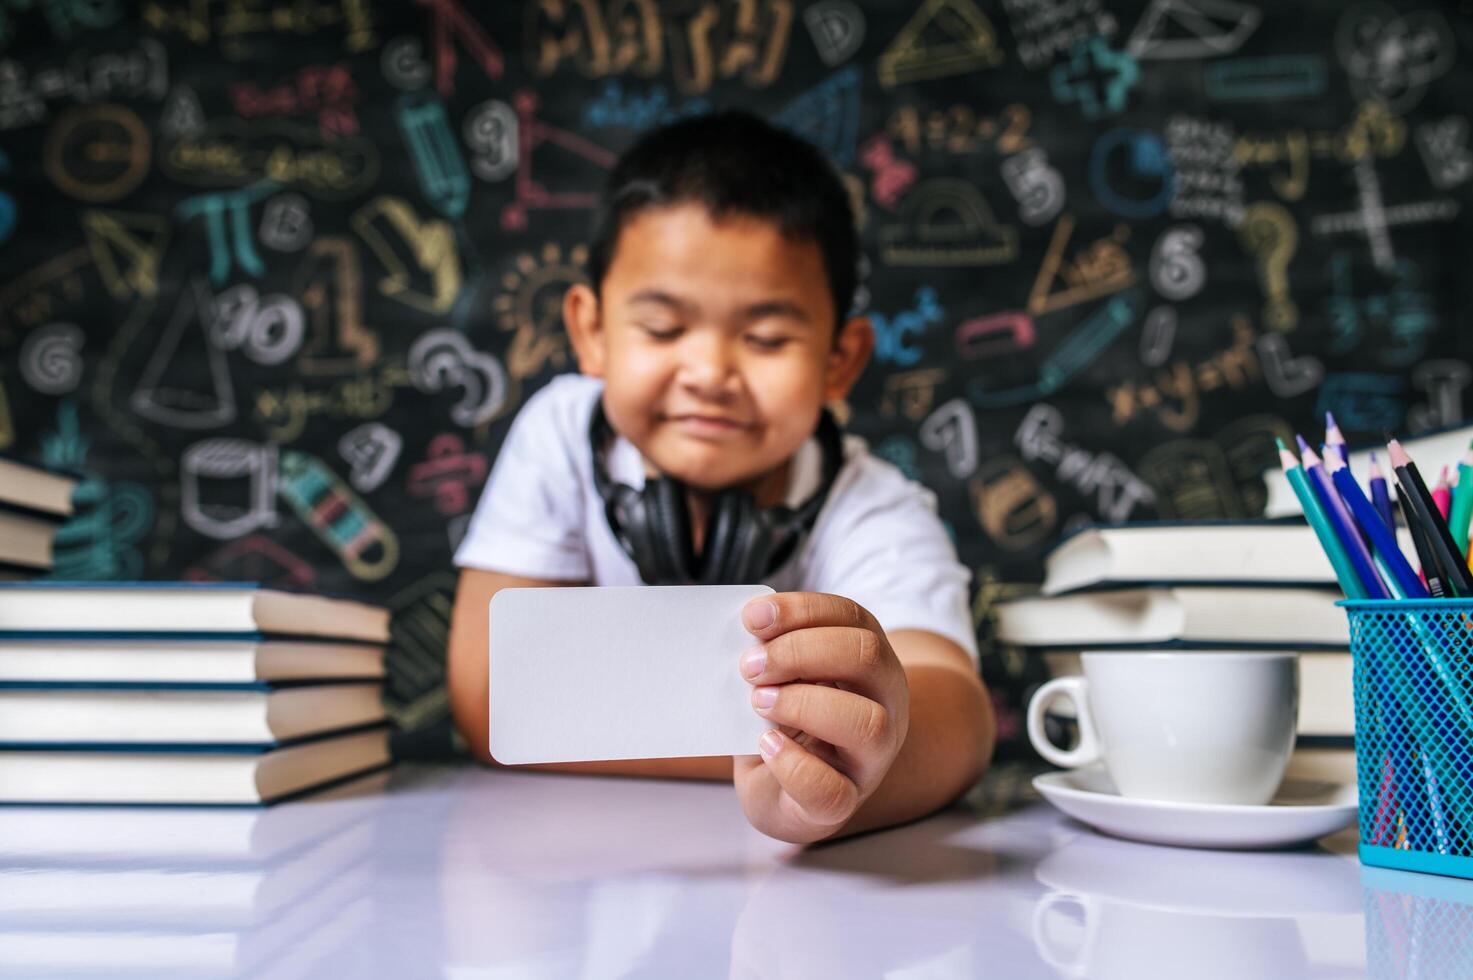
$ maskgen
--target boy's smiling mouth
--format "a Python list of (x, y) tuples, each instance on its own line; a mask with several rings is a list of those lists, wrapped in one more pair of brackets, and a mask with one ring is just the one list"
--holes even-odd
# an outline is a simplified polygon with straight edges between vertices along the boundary
[(665, 420), (674, 425), (680, 430), (693, 435), (712, 436), (732, 435), (750, 429), (750, 424), (720, 416), (693, 414), (668, 415)]

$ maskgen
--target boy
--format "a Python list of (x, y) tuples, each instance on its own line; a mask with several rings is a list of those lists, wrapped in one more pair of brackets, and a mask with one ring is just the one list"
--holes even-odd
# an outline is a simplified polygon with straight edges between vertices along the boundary
[[(934, 510), (935, 497), (820, 419), (826, 403), (844, 399), (867, 363), (875, 338), (866, 318), (845, 318), (855, 289), (859, 247), (849, 197), (816, 148), (743, 112), (684, 120), (645, 135), (619, 161), (610, 178), (590, 249), (590, 281), (565, 293), (563, 315), (582, 375), (559, 376), (528, 400), (514, 421), (455, 560), (462, 569), (449, 639), (449, 693), (458, 728), (479, 759), (488, 757), (488, 602), (501, 587), (721, 582), (713, 557), (738, 581), (762, 580), (780, 593), (748, 602), (742, 620), (758, 642), (731, 666), (753, 684), (752, 709), (773, 723), (750, 756), (592, 763), (539, 767), (569, 771), (732, 779), (749, 822), (774, 838), (805, 843), (917, 818), (951, 801), (977, 779), (990, 757), (994, 734), (989, 700), (980, 678), (967, 601), (968, 578)], [(780, 541), (755, 573), (742, 561), (763, 549), (730, 543), (728, 512), (738, 492), (762, 509), (786, 505), (768, 525)], [(638, 530), (627, 506), (642, 479), (671, 492), (660, 508), (689, 539), (664, 548)]]

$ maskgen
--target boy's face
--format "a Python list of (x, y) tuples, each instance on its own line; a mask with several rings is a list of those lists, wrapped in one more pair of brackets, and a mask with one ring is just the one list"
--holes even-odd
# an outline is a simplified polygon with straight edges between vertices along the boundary
[(573, 285), (564, 298), (564, 315), (583, 374), (605, 378), (604, 406), (611, 424), (663, 472), (699, 489), (712, 490), (753, 482), (783, 465), (813, 432), (824, 403), (845, 397), (862, 371), (874, 344), (868, 320), (851, 319), (834, 342), (835, 313), (819, 244), (789, 241), (772, 222), (739, 214), (714, 222), (700, 204), (682, 204), (640, 211), (624, 225), (599, 298), (587, 285)]

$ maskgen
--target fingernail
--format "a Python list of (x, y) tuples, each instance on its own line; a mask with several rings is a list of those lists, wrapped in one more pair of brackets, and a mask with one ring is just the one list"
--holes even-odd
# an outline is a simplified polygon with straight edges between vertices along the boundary
[(774, 705), (778, 697), (778, 688), (774, 686), (760, 686), (753, 689), (752, 699), (755, 706), (762, 709), (770, 708)]
[(762, 735), (759, 740), (759, 750), (764, 758), (771, 758), (782, 748), (782, 735), (776, 730), (769, 730)]
[(743, 675), (748, 678), (755, 678), (765, 670), (766, 656), (765, 646), (756, 645), (745, 650), (740, 658), (740, 669)]
[(744, 608), (743, 617), (746, 627), (751, 630), (761, 630), (769, 627), (776, 621), (777, 611), (775, 604), (771, 602), (761, 602), (750, 604)]

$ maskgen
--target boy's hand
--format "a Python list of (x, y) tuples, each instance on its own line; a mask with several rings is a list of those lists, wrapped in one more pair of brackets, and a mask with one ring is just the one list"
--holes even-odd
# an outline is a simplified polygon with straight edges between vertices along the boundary
[(826, 838), (843, 826), (880, 784), (904, 742), (908, 728), (909, 691), (904, 671), (875, 617), (853, 601), (835, 595), (795, 592), (764, 596), (750, 601), (743, 609), (743, 623), (761, 642), (743, 653), (739, 670), (753, 686), (752, 702), (757, 713), (775, 724), (759, 743), (760, 756), (734, 757), (734, 783), (751, 825), (771, 836), (800, 844)]

